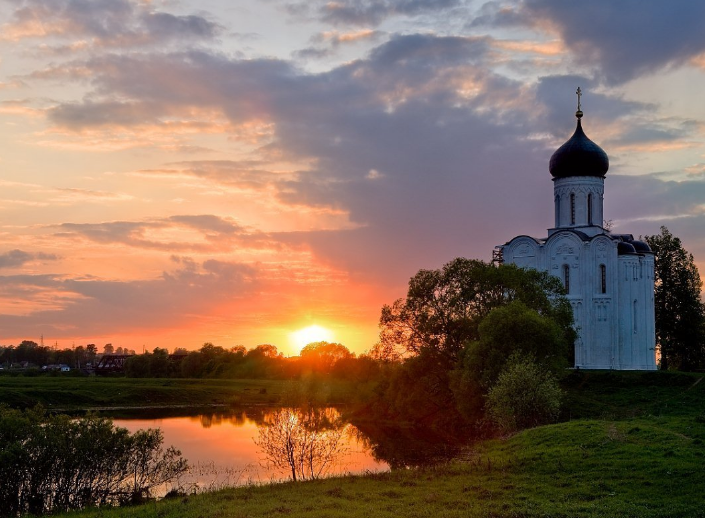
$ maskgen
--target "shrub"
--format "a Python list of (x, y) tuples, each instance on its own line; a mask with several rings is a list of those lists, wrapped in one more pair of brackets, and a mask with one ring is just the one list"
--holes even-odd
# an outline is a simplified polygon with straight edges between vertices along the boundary
[(539, 367), (532, 358), (514, 356), (508, 363), (506, 368), (499, 376), (494, 386), (490, 388), (487, 398), (487, 407), (488, 413), (493, 422), (503, 431), (510, 432), (536, 426), (554, 421), (558, 418), (562, 396), (562, 392), (557, 382), (551, 373)]
[(143, 430), (130, 434), (127, 430), (114, 427), (110, 420), (91, 416), (74, 420), (66, 416), (46, 416), (40, 408), (22, 412), (0, 407), (0, 481), (0, 516), (16, 516), (30, 513), (36, 515), (83, 508), (89, 506), (138, 502), (148, 497), (153, 489), (176, 478), (188, 468), (186, 462), (174, 448), (162, 449), (163, 438), (160, 430)]

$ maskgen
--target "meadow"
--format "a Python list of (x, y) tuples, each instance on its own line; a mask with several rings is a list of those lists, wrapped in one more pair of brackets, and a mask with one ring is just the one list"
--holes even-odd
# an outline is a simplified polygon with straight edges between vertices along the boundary
[(273, 404), (278, 403), (290, 382), (278, 380), (239, 380), (144, 378), (49, 376), (16, 376), (2, 375), (0, 379), (0, 401), (14, 408), (25, 408), (40, 404), (50, 410), (71, 411), (93, 409), (147, 407), (192, 407)]
[[(705, 516), (705, 383), (701, 382), (703, 375), (665, 372), (641, 373), (619, 372), (575, 372), (562, 380), (566, 396), (564, 415), (566, 421), (483, 442), (467, 448), (457, 460), (430, 468), (401, 470), (304, 482), (242, 487), (197, 495), (183, 495), (135, 507), (91, 509), (70, 515), (84, 517), (251, 517), (284, 515), (298, 517), (370, 516), (527, 517), (688, 517)], [(194, 382), (190, 380), (144, 380), (148, 386), (183, 381), (184, 387), (230, 387), (230, 394), (256, 392), (254, 382)], [(94, 380), (99, 383), (119, 385), (120, 380)], [(267, 395), (274, 395), (272, 382), (266, 382)]]

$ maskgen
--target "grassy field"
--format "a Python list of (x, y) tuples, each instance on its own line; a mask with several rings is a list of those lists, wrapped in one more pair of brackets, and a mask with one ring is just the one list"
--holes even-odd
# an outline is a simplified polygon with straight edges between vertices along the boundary
[(276, 380), (216, 380), (77, 377), (49, 376), (26, 377), (20, 376), (0, 376), (0, 401), (16, 408), (30, 407), (39, 403), (48, 409), (59, 409), (70, 410), (113, 407), (139, 407), (233, 405), (274, 404), (279, 402), (283, 393), (289, 386), (288, 382)]
[(82, 517), (259, 517), (284, 515), (298, 517), (535, 517), (688, 517), (705, 516), (703, 439), (705, 435), (702, 425), (694, 426), (691, 435), (681, 434), (667, 417), (646, 417), (621, 421), (583, 420), (538, 428), (517, 435), (508, 440), (488, 442), (468, 453), (466, 458), (434, 469), (397, 471), (392, 473), (226, 490), (215, 493), (171, 499), (131, 508), (91, 510), (76, 514)]
[(70, 516), (115, 518), (128, 517), (258, 517), (285, 515), (295, 517), (575, 517), (705, 517), (705, 386), (701, 374), (608, 372), (604, 373), (575, 373), (563, 381), (567, 392), (566, 422), (529, 430), (506, 439), (488, 441), (467, 450), (460, 460), (430, 469), (403, 470), (382, 474), (328, 479), (311, 482), (244, 487), (200, 495), (179, 497), (130, 508), (87, 510)]

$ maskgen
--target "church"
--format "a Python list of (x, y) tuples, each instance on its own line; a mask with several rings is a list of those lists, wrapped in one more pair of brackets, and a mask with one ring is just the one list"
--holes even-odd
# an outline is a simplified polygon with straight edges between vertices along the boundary
[(603, 216), (604, 183), (609, 164), (607, 154), (584, 134), (581, 123), (580, 88), (578, 90), (577, 127), (572, 137), (553, 154), (548, 165), (554, 185), (555, 223), (544, 239), (521, 235), (498, 247), (495, 254), (501, 262), (548, 272), (562, 280), (573, 310), (577, 338), (575, 344), (575, 368), (585, 369), (655, 370), (654, 255), (646, 242), (635, 240), (632, 234), (615, 234), (604, 228)]

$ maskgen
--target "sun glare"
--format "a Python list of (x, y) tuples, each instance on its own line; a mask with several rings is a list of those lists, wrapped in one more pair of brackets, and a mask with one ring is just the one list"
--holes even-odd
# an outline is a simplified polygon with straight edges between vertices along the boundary
[(318, 325), (312, 325), (299, 330), (291, 334), (292, 341), (298, 351), (299, 351), (309, 343), (323, 341), (332, 341), (333, 335), (331, 331)]

